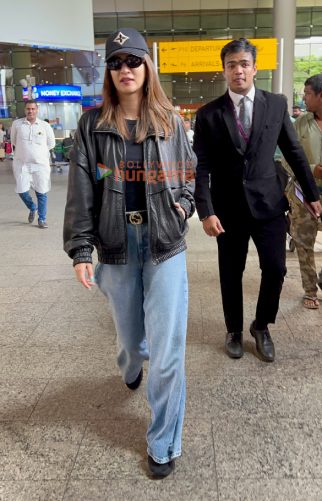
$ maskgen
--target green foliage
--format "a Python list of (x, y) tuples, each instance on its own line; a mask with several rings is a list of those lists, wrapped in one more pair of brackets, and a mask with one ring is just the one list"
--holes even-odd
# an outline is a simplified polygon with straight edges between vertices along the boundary
[(322, 72), (322, 57), (317, 57), (314, 55), (309, 56), (295, 58), (294, 65), (294, 73), (305, 73), (307, 79), (310, 75), (314, 75)]

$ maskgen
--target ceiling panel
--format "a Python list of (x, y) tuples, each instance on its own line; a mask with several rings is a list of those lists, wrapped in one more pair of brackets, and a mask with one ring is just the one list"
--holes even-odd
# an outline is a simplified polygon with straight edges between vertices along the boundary
[[(131, 0), (93, 0), (93, 7), (94, 13), (129, 12), (156, 11), (191, 10), (215, 10), (259, 8), (273, 8), (274, 0), (222, 0), (218, 1), (214, 0)], [(322, 6), (322, 0), (296, 0), (297, 7), (318, 7)]]

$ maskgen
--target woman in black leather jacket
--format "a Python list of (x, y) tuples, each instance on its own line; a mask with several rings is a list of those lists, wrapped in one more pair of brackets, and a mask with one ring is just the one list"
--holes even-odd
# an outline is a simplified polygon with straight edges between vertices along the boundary
[[(71, 157), (67, 200), (64, 227), (64, 248), (73, 261), (77, 278), (88, 290), (96, 283), (109, 300), (117, 333), (119, 350), (117, 359), (124, 383), (131, 390), (136, 390), (142, 381), (144, 360), (148, 360), (147, 395), (151, 411), (151, 420), (147, 434), (149, 468), (152, 475), (162, 479), (173, 471), (175, 458), (181, 455), (181, 440), (185, 400), (185, 379), (184, 364), (188, 298), (188, 290), (185, 258), (187, 221), (195, 209), (193, 197), (195, 158), (187, 139), (182, 123), (162, 90), (144, 39), (136, 30), (124, 28), (110, 36), (106, 43), (106, 66), (102, 108), (85, 113), (80, 121)], [(95, 246), (99, 253), (94, 279), (91, 254)]]

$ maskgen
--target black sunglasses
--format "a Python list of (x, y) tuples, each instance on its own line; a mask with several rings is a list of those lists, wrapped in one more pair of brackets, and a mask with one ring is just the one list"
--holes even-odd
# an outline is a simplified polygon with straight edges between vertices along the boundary
[(119, 58), (121, 57), (115, 56), (107, 61), (106, 64), (107, 69), (116, 71), (121, 69), (123, 64), (125, 63), (127, 67), (131, 69), (136, 68), (143, 64), (144, 60), (143, 58), (133, 55), (129, 55), (124, 59)]

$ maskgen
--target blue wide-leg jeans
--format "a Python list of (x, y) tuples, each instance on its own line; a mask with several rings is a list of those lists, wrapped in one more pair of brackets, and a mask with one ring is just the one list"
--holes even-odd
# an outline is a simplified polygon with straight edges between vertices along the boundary
[(157, 265), (152, 264), (147, 224), (137, 225), (128, 224), (128, 263), (124, 265), (111, 265), (99, 263), (96, 268), (95, 279), (100, 289), (108, 298), (112, 308), (113, 317), (116, 328), (119, 348), (118, 363), (124, 383), (131, 383), (137, 378), (144, 360), (150, 360), (147, 380), (147, 396), (151, 411), (151, 420), (147, 433), (148, 453), (157, 463), (165, 463), (181, 455), (181, 442), (185, 402), (185, 346), (187, 325), (188, 291), (185, 252), (180, 253)]

